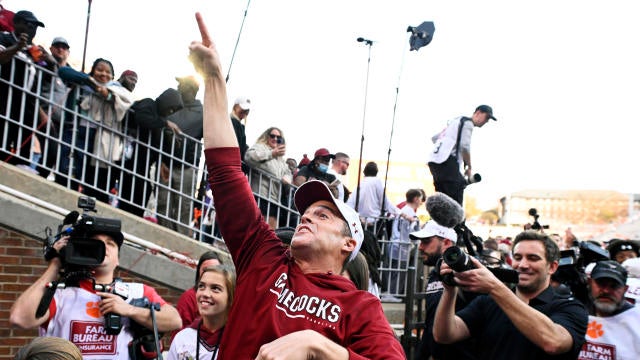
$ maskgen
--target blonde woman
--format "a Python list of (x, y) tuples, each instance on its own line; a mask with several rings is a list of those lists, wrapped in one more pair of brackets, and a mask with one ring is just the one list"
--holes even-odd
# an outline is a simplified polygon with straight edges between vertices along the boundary
[[(288, 165), (284, 156), (286, 151), (285, 139), (281, 130), (276, 127), (270, 127), (261, 134), (254, 145), (247, 150), (244, 159), (249, 166), (255, 169), (260, 170), (268, 174), (270, 176), (265, 176), (256, 172), (253, 173), (250, 180), (253, 192), (259, 195), (258, 202), (261, 212), (268, 220), (267, 221), (272, 229), (278, 227), (277, 219), (279, 206), (281, 199), (282, 192), (287, 188), (283, 186), (291, 184), (292, 180), (292, 175)], [(284, 216), (284, 211), (280, 213)]]

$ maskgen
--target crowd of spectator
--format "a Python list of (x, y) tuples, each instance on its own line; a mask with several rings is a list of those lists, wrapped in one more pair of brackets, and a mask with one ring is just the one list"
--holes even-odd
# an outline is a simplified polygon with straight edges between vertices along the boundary
[[(140, 286), (140, 292), (162, 304), (161, 330), (174, 333), (168, 359), (246, 353), (274, 354), (295, 343), (298, 350), (311, 355), (315, 342), (327, 340), (326, 328), (346, 313), (350, 326), (334, 329), (332, 341), (323, 350), (342, 355), (376, 355), (382, 358), (397, 358), (399, 346), (382, 315), (380, 301), (401, 302), (405, 293), (406, 270), (416, 253), (429, 271), (424, 289), (425, 299), (424, 323), (415, 359), (465, 359), (526, 358), (591, 359), (604, 354), (616, 359), (631, 359), (640, 354), (640, 332), (636, 326), (640, 310), (633, 304), (640, 297), (639, 242), (614, 238), (602, 246), (606, 256), (589, 264), (572, 263), (589, 299), (575, 299), (555, 275), (568, 251), (579, 257), (580, 241), (569, 230), (562, 236), (529, 229), (512, 238), (486, 239), (477, 258), (470, 258), (474, 270), (456, 271), (440, 262), (445, 251), (459, 245), (459, 230), (431, 220), (422, 224), (416, 214), (427, 198), (423, 189), (407, 189), (405, 201), (395, 206), (388, 198), (375, 162), (366, 163), (358, 188), (348, 189), (343, 182), (351, 161), (347, 154), (320, 148), (309, 159), (305, 153), (300, 161), (288, 157), (283, 129), (271, 126), (265, 129), (252, 146), (248, 146), (245, 131), (252, 100), (239, 96), (225, 120), (230, 126), (219, 128), (234, 134), (239, 148), (229, 152), (226, 138), (207, 130), (207, 124), (220, 122), (219, 107), (196, 100), (201, 85), (193, 75), (176, 77), (179, 86), (165, 90), (155, 99), (133, 100), (138, 77), (134, 70), (125, 70), (116, 81), (112, 62), (98, 57), (87, 75), (68, 66), (70, 46), (64, 37), (55, 37), (48, 51), (32, 42), (38, 28), (45, 26), (31, 11), (15, 12), (12, 31), (0, 34), (0, 105), (3, 160), (142, 217), (152, 197), (156, 199), (159, 224), (190, 237), (203, 209), (197, 208), (221, 198), (222, 228), (232, 234), (228, 243), (236, 268), (225, 266), (215, 252), (203, 253), (195, 271), (195, 283), (181, 296), (176, 310), (149, 288)], [(53, 281), (61, 266), (60, 259), (53, 256), (44, 275), (12, 307), (11, 322), (23, 328), (41, 327), (44, 335), (65, 337), (68, 328), (55, 325), (62, 315), (60, 309), (80, 304), (65, 303), (63, 295), (81, 296), (100, 303), (101, 311), (123, 311), (148, 326), (148, 314), (132, 311), (117, 297), (89, 290), (86, 284), (57, 295), (45, 316), (35, 319), (33, 311), (47, 281)], [(120, 232), (92, 234), (108, 248), (108, 265), (98, 273), (100, 283), (111, 284), (123, 238)], [(250, 293), (258, 289), (278, 296), (259, 306), (267, 319), (264, 324), (252, 324), (240, 308), (256, 305)], [(280, 314), (267, 305), (288, 307), (277, 311), (310, 312), (314, 325), (300, 327), (282, 319)], [(203, 42), (190, 48), (201, 61), (217, 61), (200, 22)], [(322, 301), (333, 305), (330, 315), (309, 310), (312, 297), (293, 290), (328, 296)], [(520, 281), (515, 286), (501, 282), (489, 268), (517, 270)], [(15, 356), (21, 359), (47, 345), (36, 339)], [(76, 347), (51, 342), (50, 347), (77, 359)], [(358, 320), (350, 301), (369, 307), (364, 318)], [(314, 228), (327, 218), (340, 224), (341, 230)], [(239, 343), (241, 334), (252, 330), (256, 335), (249, 347)], [(331, 231), (332, 238), (345, 240), (343, 244), (326, 243), (321, 231)], [(210, 176), (201, 174), (199, 165), (204, 151)], [(317, 244), (305, 244), (304, 234), (318, 235)], [(237, 180), (233, 187), (220, 179), (225, 174)], [(258, 258), (258, 245), (266, 247), (266, 259)], [(206, 106), (211, 106), (215, 114), (204, 119)], [(236, 272), (246, 280), (236, 288)], [(208, 198), (208, 202), (194, 203), (193, 197)], [(245, 180), (253, 195), (240, 186)], [(209, 75), (196, 61), (196, 69)], [(55, 253), (67, 244), (59, 242)], [(449, 275), (453, 284), (442, 280)], [(360, 343), (358, 336), (370, 339)], [(256, 204), (242, 203), (249, 198)]]

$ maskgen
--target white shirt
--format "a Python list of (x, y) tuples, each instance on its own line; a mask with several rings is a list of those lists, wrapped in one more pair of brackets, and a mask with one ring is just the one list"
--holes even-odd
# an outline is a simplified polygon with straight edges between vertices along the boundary
[[(358, 208), (358, 212), (361, 217), (366, 219), (367, 224), (373, 224), (381, 215), (381, 209), (384, 187), (382, 181), (376, 177), (371, 176), (367, 176), (362, 179), (360, 186), (360, 192)], [(385, 206), (386, 212), (396, 215), (400, 213), (400, 211), (395, 205), (391, 203), (388, 197), (384, 196)], [(354, 191), (347, 201), (347, 205), (354, 209), (355, 209), (355, 203), (357, 190)]]
[(447, 160), (451, 156), (453, 155), (457, 157), (459, 164), (462, 160), (461, 152), (464, 151), (470, 152), (471, 137), (474, 126), (473, 121), (465, 121), (462, 130), (460, 140), (460, 144), (458, 148), (458, 154), (455, 154), (455, 149), (460, 123), (462, 116), (460, 116), (449, 121), (446, 128), (432, 137), (432, 142), (434, 143), (432, 152), (429, 155), (428, 162), (440, 164)]
[(608, 317), (589, 316), (589, 322), (586, 336), (586, 341), (582, 348), (577, 360), (596, 359), (627, 360), (637, 360), (640, 355), (640, 309), (637, 305), (630, 309), (614, 316)]

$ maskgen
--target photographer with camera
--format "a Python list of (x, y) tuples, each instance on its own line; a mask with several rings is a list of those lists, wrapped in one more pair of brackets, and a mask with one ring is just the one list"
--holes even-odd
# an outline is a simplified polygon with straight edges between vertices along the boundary
[[(439, 344), (434, 341), (433, 334), (433, 325), (436, 309), (443, 292), (444, 285), (435, 265), (441, 260), (443, 252), (448, 249), (456, 246), (458, 235), (453, 227), (459, 224), (464, 219), (464, 212), (461, 206), (448, 196), (442, 193), (437, 193), (428, 197), (425, 205), (432, 219), (420, 230), (409, 234), (410, 240), (419, 240), (418, 249), (424, 265), (433, 267), (428, 276), (425, 292), (425, 315), (424, 319), (425, 325), (421, 340), (416, 350), (415, 360), (430, 359), (475, 359), (473, 341), (467, 340), (451, 345)], [(476, 294), (459, 292), (455, 310), (460, 310), (467, 305)]]
[[(581, 303), (569, 296), (563, 296), (555, 292), (550, 285), (550, 276), (558, 269), (559, 250), (556, 243), (546, 235), (535, 231), (524, 231), (515, 238), (513, 246), (513, 267), (518, 273), (518, 283), (514, 292), (509, 288), (475, 258), (469, 257), (475, 269), (455, 273), (446, 263), (441, 266), (441, 275), (452, 274), (457, 286), (445, 285), (443, 294), (437, 309), (434, 325), (434, 338), (440, 343), (451, 343), (472, 337), (476, 339), (479, 348), (478, 355), (480, 359), (576, 359), (584, 340), (588, 317), (587, 311)], [(463, 309), (455, 314), (455, 305), (459, 286), (470, 291), (487, 294), (479, 296)]]
[[(68, 339), (80, 349), (85, 359), (103, 359), (108, 358), (129, 359), (129, 343), (135, 339), (133, 330), (134, 322), (147, 329), (153, 329), (152, 311), (148, 308), (134, 306), (130, 302), (145, 297), (152, 303), (160, 303), (159, 311), (155, 317), (158, 331), (165, 332), (180, 328), (182, 322), (176, 309), (164, 301), (153, 288), (143, 284), (114, 281), (114, 272), (119, 264), (119, 254), (124, 238), (120, 230), (119, 220), (91, 217), (85, 213), (80, 221), (73, 226), (69, 236), (63, 236), (46, 249), (45, 255), (48, 265), (43, 275), (20, 296), (11, 308), (10, 323), (24, 329), (39, 327), (41, 336), (54, 336)], [(70, 266), (75, 260), (94, 256), (91, 251), (100, 253), (94, 257), (104, 259), (96, 266)], [(83, 274), (61, 289), (56, 289), (60, 273), (71, 274)], [(46, 298), (53, 294), (53, 299)], [(77, 250), (84, 246), (84, 250)]]
[[(446, 194), (462, 205), (463, 193), (467, 185), (481, 180), (481, 175), (472, 173), (471, 156), (471, 138), (474, 127), (482, 127), (491, 119), (496, 121), (491, 107), (487, 105), (481, 105), (476, 108), (471, 118), (462, 116), (450, 120), (446, 128), (432, 137), (433, 149), (429, 156), (428, 165), (433, 178), (435, 190)], [(460, 173), (460, 164), (464, 164), (464, 174)]]
[[(451, 345), (440, 344), (436, 343), (433, 337), (433, 327), (436, 309), (444, 289), (441, 277), (434, 267), (429, 274), (425, 291), (425, 327), (415, 360), (434, 358), (432, 359), (475, 359), (472, 341), (465, 341)], [(418, 249), (425, 265), (430, 266), (435, 266), (445, 250), (456, 245), (457, 234), (453, 229), (442, 226), (432, 220), (427, 223), (423, 229), (410, 235), (411, 239), (420, 241)], [(460, 310), (466, 306), (474, 294), (460, 292), (456, 305), (456, 310)]]

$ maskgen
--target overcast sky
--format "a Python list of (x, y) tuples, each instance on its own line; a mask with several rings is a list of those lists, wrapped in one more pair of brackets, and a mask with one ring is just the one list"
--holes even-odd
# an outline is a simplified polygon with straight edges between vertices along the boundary
[[(637, 1), (400, 1), (336, 1), (252, 0), (230, 74), (229, 96), (249, 95), (254, 105), (246, 130), (250, 146), (259, 134), (270, 125), (282, 128), (288, 143), (288, 156), (298, 159), (320, 147), (346, 152), (357, 161), (362, 130), (368, 47), (355, 41), (358, 36), (376, 41), (371, 48), (371, 63), (364, 135), (364, 159), (386, 160), (396, 91), (399, 87), (391, 160), (424, 163), (430, 150), (430, 137), (455, 116), (470, 115), (478, 104), (491, 104), (498, 120), (474, 131), (472, 153), (474, 169), (483, 175), (483, 181), (469, 188), (468, 194), (488, 203), (509, 192), (527, 189), (602, 189), (640, 193), (638, 155), (638, 103), (640, 79), (638, 41), (640, 26)], [(187, 59), (189, 41), (199, 38), (193, 12), (201, 11), (221, 54), (225, 71), (229, 66), (247, 2), (234, 0), (158, 2), (145, 1), (93, 0), (87, 54), (87, 68), (97, 56), (112, 59), (117, 75), (129, 67), (140, 75), (136, 97), (155, 97), (166, 88), (177, 86), (174, 77), (194, 72)], [(73, 59), (81, 63), (88, 1), (72, 0), (56, 1), (4, 0), (0, 3), (11, 10), (30, 9), (47, 26), (39, 31), (35, 42), (48, 46), (55, 35), (69, 39)], [(425, 21), (434, 21), (436, 29), (431, 45), (409, 53), (407, 26), (416, 26)]]

